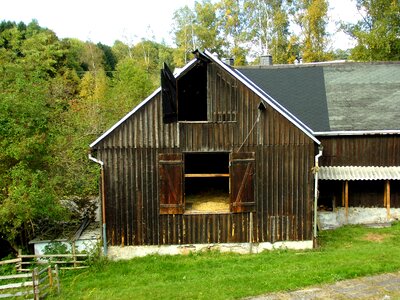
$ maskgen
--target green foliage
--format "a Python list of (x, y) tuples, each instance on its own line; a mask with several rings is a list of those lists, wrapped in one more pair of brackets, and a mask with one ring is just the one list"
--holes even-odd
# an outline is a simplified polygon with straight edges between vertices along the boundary
[(273, 0), (275, 1), (245, 1), (245, 13), (249, 21), (249, 26), (248, 37), (257, 48), (255, 50), (254, 56), (259, 57), (260, 55), (271, 54), (275, 63), (287, 63), (290, 55), (289, 51), (289, 24), (290, 9), (292, 1)]
[(148, 73), (138, 66), (136, 60), (127, 58), (122, 60), (117, 64), (114, 78), (112, 82), (112, 87), (109, 92), (110, 96), (109, 97), (112, 101), (113, 105), (107, 109), (109, 116), (107, 119), (114, 118), (118, 119), (127, 113), (143, 100), (153, 91), (154, 87), (150, 80)]
[(217, 53), (219, 55), (223, 55), (223, 50), (226, 45), (226, 43), (221, 35), (221, 31), (217, 14), (217, 5), (213, 3), (209, 0), (204, 0), (201, 2), (195, 2), (194, 10), (196, 17), (196, 21), (194, 25), (194, 30), (196, 37), (196, 47), (201, 50), (206, 49), (213, 53)]
[(391, 61), (400, 60), (400, 6), (398, 0), (379, 0), (375, 1), (357, 0), (357, 6), (363, 17), (360, 21), (355, 24), (343, 24), (342, 26), (345, 31), (356, 40), (357, 44), (351, 51), (351, 58), (360, 61)]
[(304, 251), (279, 250), (263, 252), (259, 254), (247, 255), (209, 251), (202, 253), (193, 253), (186, 256), (150, 256), (101, 264), (99, 268), (93, 265), (91, 270), (83, 272), (73, 277), (62, 278), (62, 294), (56, 299), (71, 299), (75, 298), (106, 299), (112, 298), (129, 299), (135, 294), (135, 299), (238, 299), (262, 294), (270, 292), (294, 290), (317, 284), (330, 283), (340, 280), (375, 274), (400, 270), (400, 254), (398, 250), (400, 243), (400, 224), (396, 224), (389, 228), (374, 229), (355, 226), (349, 226), (337, 230), (321, 232), (320, 240), (322, 245), (319, 249)]
[(181, 66), (185, 65), (191, 58), (191, 54), (196, 48), (196, 38), (194, 33), (195, 19), (195, 14), (188, 6), (184, 6), (176, 11), (175, 12), (173, 17), (174, 23), (173, 27), (174, 39), (177, 48), (175, 53), (176, 55), (174, 60), (176, 65)]
[(44, 247), (43, 252), (45, 255), (58, 254), (70, 254), (71, 252), (66, 244), (63, 243), (58, 241), (55, 241), (48, 244)]
[(315, 62), (329, 60), (331, 59), (331, 55), (325, 51), (328, 40), (328, 36), (326, 29), (328, 18), (327, 14), (328, 8), (328, 0), (299, 0), (297, 3), (297, 15), (296, 13), (297, 22), (300, 26), (302, 30), (302, 45), (301, 47), (303, 62)]
[[(16, 268), (16, 267), (15, 263), (11, 263), (13, 264), (8, 264), (0, 265), (0, 276), (4, 276), (8, 275), (15, 274), (17, 273)], [(15, 257), (9, 256), (8, 256), (1, 260), (3, 260), (3, 261), (12, 259)], [(5, 284), (5, 281), (2, 281), (2, 284)]]
[[(295, 1), (277, 0), (269, 1), (259, 0), (255, 1), (245, 0), (221, 0), (214, 2), (207, 0), (196, 2), (193, 10), (187, 6), (175, 10), (173, 32), (177, 48), (175, 54), (175, 61), (177, 65), (184, 65), (191, 57), (190, 53), (197, 48), (201, 50), (206, 49), (216, 53), (221, 57), (235, 58), (235, 65), (246, 65), (248, 58), (257, 60), (260, 55), (272, 54), (274, 63), (292, 63), (300, 53), (305, 61), (322, 61), (332, 59), (332, 54), (327, 51), (328, 35), (326, 31), (328, 4), (328, 0), (301, 0)], [(292, 30), (294, 22), (300, 26), (301, 33), (298, 37)]]

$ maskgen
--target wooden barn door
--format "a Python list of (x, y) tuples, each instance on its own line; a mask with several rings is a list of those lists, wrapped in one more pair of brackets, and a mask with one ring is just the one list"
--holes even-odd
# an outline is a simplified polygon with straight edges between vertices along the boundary
[(160, 187), (159, 191), (160, 199), (160, 214), (181, 214), (184, 212), (183, 193), (183, 163), (182, 154), (178, 153), (173, 154), (159, 154), (159, 169)]
[(230, 182), (231, 196), (230, 194), (231, 199), (230, 203), (231, 207), (231, 212), (247, 212), (255, 210), (254, 185), (255, 169), (255, 156), (254, 151), (250, 153), (231, 153), (230, 160), (230, 172), (231, 184)]

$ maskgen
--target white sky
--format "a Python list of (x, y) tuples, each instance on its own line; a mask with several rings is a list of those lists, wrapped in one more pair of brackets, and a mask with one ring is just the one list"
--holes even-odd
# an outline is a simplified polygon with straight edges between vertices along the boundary
[[(167, 44), (172, 45), (171, 29), (173, 12), (185, 5), (193, 7), (194, 0), (94, 0), (70, 0), (66, 1), (54, 0), (2, 0), (0, 7), (0, 20), (14, 21), (28, 23), (33, 19), (37, 19), (40, 26), (49, 28), (55, 32), (60, 39), (68, 37), (77, 38), (83, 41), (89, 40), (95, 43), (99, 42), (112, 46), (115, 40), (120, 40), (125, 43), (135, 44), (142, 38), (154, 38), (158, 42), (165, 40)], [(336, 20), (353, 21), (357, 14), (355, 7), (354, 0), (330, 0), (332, 9), (331, 16)], [(345, 49), (351, 46), (347, 37), (343, 35), (334, 36), (334, 48), (340, 48)], [(333, 33), (335, 26), (331, 25), (328, 30)]]

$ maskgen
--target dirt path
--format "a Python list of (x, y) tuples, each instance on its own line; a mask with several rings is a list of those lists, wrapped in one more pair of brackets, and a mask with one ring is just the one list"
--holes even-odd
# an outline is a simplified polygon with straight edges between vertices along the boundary
[(400, 299), (400, 272), (364, 277), (354, 279), (341, 281), (334, 284), (329, 284), (311, 287), (306, 289), (284, 293), (274, 293), (262, 295), (254, 297), (246, 298), (248, 300), (300, 300), (322, 299), (326, 300), (331, 299), (360, 299), (377, 300)]

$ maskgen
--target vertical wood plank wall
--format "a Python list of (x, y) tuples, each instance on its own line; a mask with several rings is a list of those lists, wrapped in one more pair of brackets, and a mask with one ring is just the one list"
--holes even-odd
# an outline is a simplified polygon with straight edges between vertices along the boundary
[(242, 84), (216, 65), (208, 64), (208, 114), (209, 122), (184, 122), (168, 124), (162, 124), (162, 109), (160, 93), (151, 99), (129, 118), (97, 145), (97, 156), (105, 162), (107, 237), (110, 245), (146, 245), (204, 243), (249, 242), (250, 213), (159, 215), (159, 206), (158, 155), (162, 153), (217, 151), (233, 151), (256, 152), (256, 180), (255, 185), (256, 209), (254, 213), (253, 242), (272, 242), (284, 240), (312, 240), (312, 214), (313, 176), (311, 170), (315, 153), (314, 142), (270, 106), (261, 112), (257, 109), (261, 99)]
[(323, 155), (319, 163), (324, 166), (400, 166), (400, 136), (394, 134), (392, 135), (358, 136), (318, 137), (318, 138), (324, 146)]

